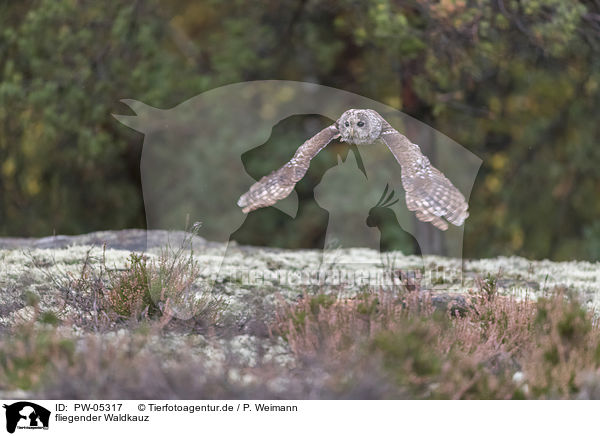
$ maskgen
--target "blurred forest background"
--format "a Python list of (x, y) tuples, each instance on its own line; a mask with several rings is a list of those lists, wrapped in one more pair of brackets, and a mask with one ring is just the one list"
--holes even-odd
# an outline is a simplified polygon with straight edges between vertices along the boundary
[[(85, 0), (0, 0), (0, 235), (37, 236), (145, 226), (139, 166), (143, 136), (118, 123), (110, 113), (131, 113), (118, 100), (129, 97), (160, 108), (169, 108), (204, 91), (235, 82), (261, 79), (303, 80), (343, 89), (386, 103), (422, 121), (461, 144), (484, 160), (470, 199), (471, 215), (466, 224), (464, 253), (468, 258), (515, 254), (535, 258), (600, 260), (600, 123), (600, 0), (339, 0), (232, 1), (204, 0), (115, 0), (108, 2)], [(293, 226), (258, 219), (253, 243), (303, 247), (317, 242), (324, 231), (322, 217), (308, 213)], [(292, 135), (297, 147), (306, 137), (301, 122), (291, 120), (300, 129)], [(299, 185), (300, 201), (307, 195)]]

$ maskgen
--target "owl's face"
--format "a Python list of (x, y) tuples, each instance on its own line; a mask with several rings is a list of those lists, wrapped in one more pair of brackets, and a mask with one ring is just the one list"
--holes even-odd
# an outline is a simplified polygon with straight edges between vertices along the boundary
[(337, 122), (337, 126), (340, 133), (342, 141), (357, 145), (368, 144), (372, 143), (379, 138), (382, 128), (382, 124), (380, 116), (374, 111), (366, 109), (352, 109), (343, 113)]

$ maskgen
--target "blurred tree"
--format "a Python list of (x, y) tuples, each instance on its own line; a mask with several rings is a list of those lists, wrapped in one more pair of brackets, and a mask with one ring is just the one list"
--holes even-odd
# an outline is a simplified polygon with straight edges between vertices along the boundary
[(0, 231), (5, 234), (44, 235), (55, 232), (76, 233), (104, 228), (143, 227), (144, 223), (139, 174), (140, 137), (123, 128), (109, 113), (120, 110), (118, 100), (135, 95), (153, 105), (175, 104), (195, 87), (185, 62), (165, 49), (166, 33), (163, 19), (153, 2), (109, 2), (40, 0), (24, 2), (2, 2), (0, 16), (0, 121)]
[[(0, 230), (6, 234), (41, 234), (143, 225), (137, 165), (141, 138), (110, 120), (109, 112), (118, 110), (117, 100), (130, 97), (161, 107), (171, 106), (208, 88), (243, 80), (278, 79), (309, 81), (345, 89), (392, 105), (442, 131), (485, 160), (471, 198), (471, 217), (466, 224), (465, 255), (473, 257), (513, 254), (552, 259), (599, 258), (600, 182), (600, 149), (596, 144), (600, 114), (600, 3), (596, 0), (375, 0), (330, 2), (311, 0), (243, 2), (167, 0), (126, 2), (122, 0), (100, 5), (84, 0), (33, 0), (21, 2), (2, 2), (0, 20), (0, 209)], [(320, 240), (315, 230), (322, 224), (305, 219), (301, 230), (314, 241)], [(282, 231), (274, 244), (298, 246)], [(271, 218), (264, 216), (259, 225), (269, 227)]]
[(277, 2), (265, 0), (260, 8), (248, 8), (241, 2), (231, 2), (218, 21), (225, 23), (220, 34), (199, 24), (189, 2), (179, 1), (174, 22), (201, 47), (208, 47), (206, 55), (218, 73), (235, 81), (270, 77), (316, 81), (363, 94), (395, 106), (446, 133), (485, 159), (485, 163), (471, 198), (472, 216), (466, 226), (465, 253), (471, 257), (515, 253), (532, 257), (573, 258), (597, 257), (597, 235), (597, 225), (600, 203), (595, 200), (600, 190), (600, 179), (596, 167), (600, 153), (594, 139), (598, 137), (599, 93), (600, 3), (593, 1), (538, 0), (534, 1), (477, 0), (407, 1), (384, 0), (328, 2), (307, 1)]

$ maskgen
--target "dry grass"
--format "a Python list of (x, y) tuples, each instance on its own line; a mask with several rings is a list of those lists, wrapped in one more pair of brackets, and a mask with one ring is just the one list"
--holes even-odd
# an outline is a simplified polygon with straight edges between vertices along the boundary
[[(283, 304), (272, 327), (272, 334), (285, 337), (298, 362), (314, 364), (317, 360), (333, 378), (340, 374), (357, 375), (347, 362), (356, 362), (395, 384), (396, 392), (412, 398), (478, 399), (487, 398), (568, 398), (581, 397), (600, 368), (600, 328), (591, 313), (586, 312), (574, 297), (559, 289), (549, 298), (534, 302), (498, 296), (492, 279), (482, 281), (482, 288), (470, 295), (470, 309), (462, 317), (448, 312), (441, 313), (434, 310), (428, 297), (414, 293), (365, 293), (353, 299), (340, 299), (321, 295), (313, 296), (305, 295), (297, 304)], [(354, 383), (346, 377), (345, 383)]]
[(58, 314), (60, 318), (86, 331), (103, 332), (120, 328), (124, 325), (134, 328), (141, 323), (150, 323), (161, 328), (174, 328), (190, 330), (206, 330), (217, 325), (226, 307), (223, 299), (211, 295), (201, 288), (201, 267), (194, 258), (191, 248), (187, 251), (185, 246), (191, 239), (192, 233), (188, 239), (184, 240), (178, 248), (165, 247), (157, 257), (151, 258), (139, 253), (131, 253), (125, 269), (117, 270), (107, 268), (104, 256), (95, 269), (90, 266), (90, 255), (88, 251), (79, 275), (64, 274), (60, 277), (50, 277), (48, 283), (58, 288), (63, 300), (63, 308)]
[[(199, 287), (199, 267), (185, 250), (166, 250), (154, 259), (133, 253), (125, 270), (91, 269), (87, 258), (79, 275), (54, 279), (65, 301), (65, 310), (57, 315), (42, 309), (39, 298), (23, 298), (23, 305), (32, 312), (32, 319), (4, 327), (7, 332), (0, 337), (0, 391), (26, 389), (30, 397), (75, 398), (151, 398), (156, 399), (189, 398), (210, 399), (237, 398), (303, 399), (307, 398), (506, 399), (600, 398), (600, 326), (592, 313), (584, 309), (575, 296), (560, 287), (537, 301), (498, 295), (495, 276), (479, 280), (478, 288), (469, 294), (464, 305), (445, 310), (435, 303), (435, 297), (419, 289), (418, 283), (391, 291), (365, 291), (350, 299), (322, 293), (306, 294), (293, 303), (280, 299), (275, 312), (267, 319), (269, 335), (234, 350), (227, 340), (238, 337), (242, 326), (224, 323), (216, 329), (224, 309), (221, 301), (203, 293)], [(217, 348), (219, 354), (202, 354), (190, 349), (185, 338), (199, 338)], [(277, 361), (265, 356), (283, 340), (288, 349), (287, 359)], [(177, 346), (169, 348), (169, 334), (177, 335)]]
[(221, 299), (210, 297), (204, 294), (196, 283), (200, 275), (200, 268), (191, 255), (189, 258), (173, 257), (165, 253), (156, 260), (149, 260), (143, 255), (132, 253), (126, 270), (115, 274), (111, 280), (112, 284), (105, 295), (103, 308), (114, 319), (140, 321), (156, 320), (159, 324), (165, 326), (173, 320), (188, 320), (192, 318), (201, 318), (206, 325), (213, 325), (217, 322), (224, 305)]

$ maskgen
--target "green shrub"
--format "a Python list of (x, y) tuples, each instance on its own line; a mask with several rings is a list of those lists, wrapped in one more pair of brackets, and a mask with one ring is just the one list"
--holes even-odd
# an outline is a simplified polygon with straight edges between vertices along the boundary
[(70, 339), (60, 335), (57, 330), (50, 328), (36, 328), (33, 323), (16, 328), (16, 334), (11, 336), (5, 336), (0, 344), (0, 390), (17, 389), (29, 390), (41, 387), (48, 378), (52, 366), (60, 362), (72, 363), (75, 351), (75, 343)]
[(150, 289), (150, 271), (147, 262), (147, 257), (141, 254), (131, 253), (129, 257), (129, 262), (126, 267), (126, 270), (121, 272), (112, 279), (113, 283), (106, 296), (106, 302), (108, 309), (112, 311), (120, 317), (139, 319), (144, 312), (151, 317), (155, 316), (160, 310), (157, 304), (159, 302), (153, 296)]

